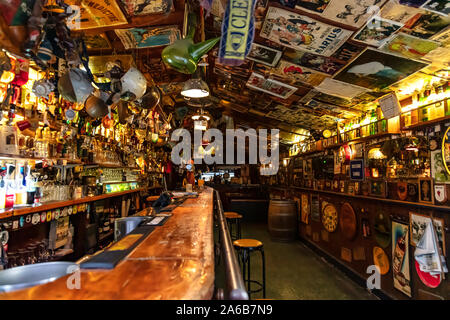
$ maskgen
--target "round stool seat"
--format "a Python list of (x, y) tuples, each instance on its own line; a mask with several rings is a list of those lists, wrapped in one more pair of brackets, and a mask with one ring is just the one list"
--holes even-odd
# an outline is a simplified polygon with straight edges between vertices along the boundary
[(154, 202), (154, 201), (158, 200), (159, 196), (150, 196), (146, 198), (146, 201), (150, 202)]
[(242, 217), (243, 216), (235, 212), (224, 212), (225, 217), (229, 219), (241, 219)]
[(233, 242), (234, 246), (236, 246), (242, 248), (258, 248), (264, 245), (263, 244), (261, 241), (253, 239), (238, 239)]

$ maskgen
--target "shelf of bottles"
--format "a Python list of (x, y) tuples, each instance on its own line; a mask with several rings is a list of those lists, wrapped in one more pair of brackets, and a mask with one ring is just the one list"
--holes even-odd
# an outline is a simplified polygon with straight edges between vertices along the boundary
[(418, 126), (450, 118), (450, 87), (447, 81), (441, 81), (434, 84), (427, 83), (420, 91), (416, 90), (409, 99), (405, 99), (407, 105), (402, 107), (401, 122), (401, 127), (407, 129), (411, 127)]
[(404, 112), (401, 115), (401, 127), (405, 129), (416, 126), (427, 124), (433, 121), (439, 121), (447, 119), (450, 119), (450, 97), (442, 100), (438, 101), (419, 107), (415, 109)]

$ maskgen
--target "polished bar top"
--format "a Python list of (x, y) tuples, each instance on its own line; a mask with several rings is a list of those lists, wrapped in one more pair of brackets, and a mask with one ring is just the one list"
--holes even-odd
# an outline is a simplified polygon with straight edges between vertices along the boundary
[(212, 298), (214, 283), (213, 206), (213, 189), (205, 188), (198, 198), (188, 199), (181, 205), (172, 211), (173, 215), (163, 226), (159, 226), (122, 261), (112, 270), (81, 270), (80, 289), (68, 289), (67, 282), (75, 277), (71, 274), (50, 283), (19, 291), (0, 294), (0, 299), (65, 299), (69, 300), (82, 299), (123, 299), (127, 300), (144, 299), (165, 299), (169, 300), (188, 299), (208, 299)]

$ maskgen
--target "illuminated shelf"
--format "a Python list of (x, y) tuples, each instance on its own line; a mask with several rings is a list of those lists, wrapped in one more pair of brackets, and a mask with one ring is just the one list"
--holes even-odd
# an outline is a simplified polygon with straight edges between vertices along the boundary
[(84, 197), (79, 199), (63, 201), (54, 201), (46, 203), (39, 205), (26, 206), (18, 208), (10, 209), (4, 209), (0, 210), (0, 219), (9, 218), (13, 216), (20, 216), (32, 213), (35, 213), (70, 206), (86, 203), (98, 201), (105, 199), (122, 196), (127, 194), (134, 193), (147, 190), (144, 188), (137, 188), (137, 189), (101, 195), (89, 197)]

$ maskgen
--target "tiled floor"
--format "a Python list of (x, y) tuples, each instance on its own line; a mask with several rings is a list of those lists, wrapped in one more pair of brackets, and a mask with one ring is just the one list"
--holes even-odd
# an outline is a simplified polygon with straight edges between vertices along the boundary
[[(333, 266), (328, 263), (298, 240), (290, 243), (280, 243), (271, 241), (265, 224), (244, 224), (242, 227), (242, 237), (257, 239), (263, 242), (266, 259), (266, 299), (317, 300), (360, 300), (375, 299), (377, 298), (358, 285)], [(260, 277), (261, 267), (259, 252), (252, 253), (251, 268), (252, 278), (256, 280)], [(262, 293), (256, 293), (251, 296), (252, 299), (262, 298)]]

